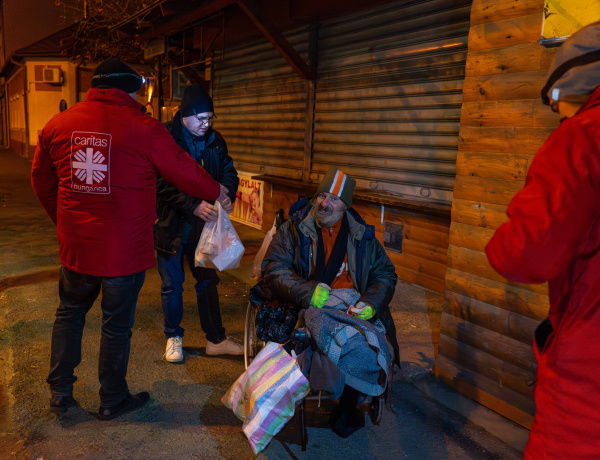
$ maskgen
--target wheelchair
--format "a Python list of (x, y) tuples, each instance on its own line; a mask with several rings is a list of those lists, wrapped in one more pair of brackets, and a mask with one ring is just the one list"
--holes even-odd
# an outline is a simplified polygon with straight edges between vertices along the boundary
[[(246, 311), (245, 319), (244, 340), (244, 359), (245, 369), (247, 369), (251, 361), (265, 345), (265, 342), (257, 338), (255, 331), (256, 307), (257, 307), (256, 302), (249, 300)], [(279, 209), (276, 213), (275, 226), (278, 230), (285, 221), (284, 213), (283, 209)]]
[[(244, 358), (245, 368), (247, 369), (253, 359), (260, 351), (265, 346), (265, 342), (260, 340), (257, 336), (255, 323), (257, 304), (249, 300), (246, 312), (246, 318), (244, 336)], [(385, 391), (381, 396), (367, 396), (366, 404), (369, 404), (370, 417), (373, 425), (380, 425), (388, 396), (391, 392), (392, 378), (392, 368), (388, 372), (388, 378)], [(301, 433), (301, 443), (302, 451), (306, 451), (306, 448), (308, 436), (306, 426), (305, 413), (307, 401), (318, 401), (318, 408), (321, 404), (321, 401), (333, 399), (329, 394), (321, 391), (311, 392), (302, 401), (299, 406)], [(296, 327), (294, 330), (290, 339), (290, 345), (298, 354), (307, 347), (310, 346), (311, 339), (310, 332), (306, 329), (302, 327)]]
[(245, 368), (247, 370), (252, 360), (265, 345), (265, 342), (258, 339), (255, 329), (256, 307), (249, 300), (246, 312), (245, 318), (244, 341), (243, 345), (244, 351), (244, 360)]
[[(251, 295), (246, 309), (244, 335), (244, 359), (245, 369), (247, 369), (254, 358), (265, 345), (265, 342), (259, 339), (256, 333), (256, 319), (257, 309), (262, 305), (258, 298), (253, 300)], [(373, 425), (380, 425), (388, 396), (391, 392), (392, 376), (393, 363), (388, 372), (388, 378), (385, 391), (381, 396), (367, 396), (367, 404), (369, 404), (370, 416)], [(305, 407), (307, 401), (317, 401), (320, 408), (320, 401), (331, 399), (330, 394), (320, 391), (312, 392), (302, 400), (299, 406), (300, 412), (302, 451), (306, 451), (306, 446), (308, 437), (306, 428), (305, 417)], [(310, 345), (311, 338), (308, 330), (302, 327), (297, 324), (290, 339), (291, 345), (296, 351), (297, 354), (306, 347)], [(275, 225), (277, 229), (285, 222), (284, 211), (281, 209), (276, 212), (276, 218)]]

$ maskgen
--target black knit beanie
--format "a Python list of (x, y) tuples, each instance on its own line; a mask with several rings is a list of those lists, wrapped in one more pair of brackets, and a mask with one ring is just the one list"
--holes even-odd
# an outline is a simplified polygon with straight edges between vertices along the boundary
[(109, 58), (98, 65), (95, 70), (93, 75), (91, 84), (92, 88), (115, 88), (120, 89), (128, 93), (135, 93), (140, 90), (142, 84), (143, 78), (136, 73), (132, 68), (115, 58)]
[(193, 85), (186, 88), (183, 95), (180, 107), (181, 116), (184, 117), (194, 116), (201, 113), (212, 112), (214, 113), (213, 101), (206, 91), (200, 85)]

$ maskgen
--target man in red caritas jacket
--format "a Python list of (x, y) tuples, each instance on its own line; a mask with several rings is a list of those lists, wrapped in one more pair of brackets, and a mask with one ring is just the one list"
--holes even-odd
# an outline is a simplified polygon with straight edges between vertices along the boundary
[(136, 96), (144, 79), (118, 59), (111, 58), (96, 67), (85, 101), (53, 117), (40, 133), (32, 168), (32, 186), (38, 198), (57, 228), (60, 259), (62, 265), (59, 283), (59, 304), (52, 333), (51, 362), (48, 380), (52, 395), (50, 407), (59, 416), (76, 403), (73, 397), (74, 370), (81, 360), (81, 345), (85, 316), (101, 291), (102, 327), (99, 362), (100, 400), (99, 418), (109, 420), (142, 406), (150, 399), (146, 391), (133, 396), (128, 390), (126, 376), (136, 302), (145, 277), (145, 270), (155, 265), (152, 227), (156, 219), (156, 172), (187, 194), (209, 200), (225, 200), (227, 191), (178, 146), (161, 122), (146, 115)]
[(550, 70), (550, 76), (541, 98), (565, 118), (539, 150), (529, 169), (525, 187), (513, 198), (508, 209), (509, 220), (498, 229), (485, 249), (491, 266), (509, 280), (524, 283), (541, 283), (549, 280), (550, 319), (537, 328), (534, 346), (538, 363), (535, 392), (536, 412), (531, 434), (525, 451), (525, 459), (600, 459), (600, 87), (600, 22), (588, 26), (575, 34), (560, 47)]

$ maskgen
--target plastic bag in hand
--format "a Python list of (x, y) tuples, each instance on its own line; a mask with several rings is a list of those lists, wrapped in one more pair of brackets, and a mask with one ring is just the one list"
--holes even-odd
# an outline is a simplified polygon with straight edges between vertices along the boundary
[(218, 201), (216, 205), (218, 213), (218, 219), (214, 222), (209, 222), (205, 223), (195, 254), (195, 265), (211, 268), (216, 268), (221, 271), (238, 267), (245, 249), (234, 228), (226, 212), (222, 209), (221, 205)]
[(260, 278), (261, 274), (261, 265), (267, 250), (269, 246), (276, 231), (275, 220), (272, 227), (266, 235), (260, 248), (256, 255), (252, 266), (249, 272), (249, 278), (252, 279)]

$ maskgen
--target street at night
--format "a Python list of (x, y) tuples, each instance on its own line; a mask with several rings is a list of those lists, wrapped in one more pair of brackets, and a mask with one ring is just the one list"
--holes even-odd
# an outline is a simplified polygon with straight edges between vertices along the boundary
[[(127, 381), (132, 392), (148, 390), (152, 399), (146, 407), (110, 422), (101, 421), (96, 418), (99, 403), (97, 369), (100, 318), (99, 301), (88, 314), (83, 339), (83, 360), (76, 370), (75, 397), (81, 408), (71, 408), (60, 421), (49, 410), (50, 393), (45, 381), (48, 372), (51, 329), (58, 300), (57, 285), (59, 266), (55, 227), (37, 202), (29, 184), (30, 163), (8, 149), (0, 152), (0, 377), (0, 459), (210, 459), (215, 458), (242, 459), (255, 457), (241, 429), (242, 423), (220, 401), (225, 392), (244, 370), (243, 357), (208, 357), (204, 354), (206, 341), (199, 325), (191, 280), (186, 280), (184, 325), (186, 332), (184, 344), (185, 360), (183, 364), (170, 364), (163, 359), (165, 343), (159, 294), (160, 279), (155, 268), (149, 270), (138, 302)], [(391, 308), (398, 328), (404, 372), (395, 372), (392, 394), (392, 411), (385, 410), (381, 426), (373, 426), (367, 416), (366, 427), (344, 440), (333, 433), (328, 425), (329, 403), (318, 409), (316, 400), (307, 403), (308, 444), (306, 453), (301, 451), (299, 420), (297, 415), (257, 458), (270, 459), (303, 458), (390, 459), (517, 459), (529, 432), (461, 396), (433, 379), (430, 372), (433, 358), (430, 323), (439, 312), (441, 297), (400, 282)], [(239, 224), (238, 230), (247, 248), (241, 268), (221, 274), (220, 293), (224, 324), (235, 339), (242, 340), (248, 289), (253, 283), (246, 275), (264, 234)]]
[(600, 297), (600, 1), (571, 0), (0, 0), (0, 460), (140, 459), (515, 460), (600, 458), (600, 349), (597, 345)]

